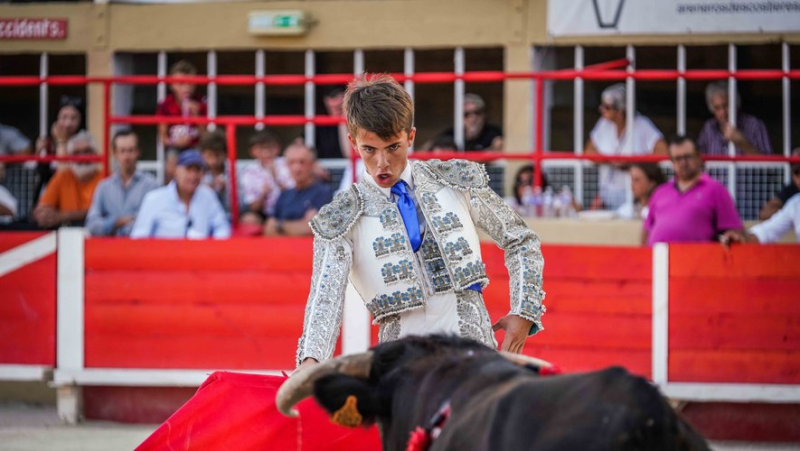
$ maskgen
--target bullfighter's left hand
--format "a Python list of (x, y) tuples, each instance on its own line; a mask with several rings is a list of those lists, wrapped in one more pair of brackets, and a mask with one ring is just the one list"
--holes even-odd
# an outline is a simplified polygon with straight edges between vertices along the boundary
[(492, 327), (495, 332), (501, 329), (505, 330), (505, 336), (501, 346), (500, 350), (518, 354), (522, 353), (526, 339), (533, 323), (531, 321), (516, 315), (509, 315), (499, 319)]

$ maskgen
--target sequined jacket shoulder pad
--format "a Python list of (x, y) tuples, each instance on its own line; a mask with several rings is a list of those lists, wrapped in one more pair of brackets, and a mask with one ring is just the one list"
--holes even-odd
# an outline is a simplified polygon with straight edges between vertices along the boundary
[(338, 193), (330, 203), (322, 207), (319, 212), (310, 222), (310, 226), (316, 238), (326, 241), (330, 241), (338, 239), (346, 235), (356, 222), (363, 212), (363, 201), (360, 193), (356, 185), (352, 185), (348, 190)]
[(422, 167), (426, 169), (439, 182), (451, 188), (459, 191), (482, 190), (488, 190), (489, 177), (483, 164), (466, 160), (454, 159), (445, 161), (433, 159), (426, 162), (421, 162)]

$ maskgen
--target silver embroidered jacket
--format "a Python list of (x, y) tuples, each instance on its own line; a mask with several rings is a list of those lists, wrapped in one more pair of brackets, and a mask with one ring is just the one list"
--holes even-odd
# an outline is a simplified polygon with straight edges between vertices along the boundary
[(488, 187), (488, 176), (482, 165), (464, 160), (411, 161), (416, 198), (428, 226), (418, 253), (413, 252), (397, 206), (372, 184), (364, 181), (337, 195), (331, 203), (323, 207), (310, 224), (315, 236), (312, 283), (305, 313), (304, 327), (297, 351), (298, 363), (310, 356), (320, 361), (331, 357), (339, 333), (348, 278), (361, 296), (377, 324), (388, 316), (422, 307), (428, 297), (436, 294), (464, 290), (476, 283), (484, 287), (489, 283), (481, 257), (477, 227), (486, 232), (505, 252), (505, 262), (510, 278), (510, 313), (533, 321), (532, 334), (542, 329), (541, 317), (544, 312), (542, 282), (543, 261), (538, 237), (510, 207)]

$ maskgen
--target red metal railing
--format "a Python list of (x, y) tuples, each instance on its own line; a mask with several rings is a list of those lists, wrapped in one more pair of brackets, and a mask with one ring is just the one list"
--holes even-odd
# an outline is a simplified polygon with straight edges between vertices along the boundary
[[(800, 70), (689, 70), (681, 72), (674, 70), (618, 70), (630, 64), (626, 58), (586, 66), (583, 70), (568, 69), (528, 72), (510, 72), (494, 71), (470, 72), (459, 75), (448, 72), (434, 72), (409, 75), (395, 73), (389, 74), (400, 82), (409, 81), (426, 84), (437, 83), (451, 83), (457, 80), (476, 83), (499, 82), (510, 80), (526, 80), (534, 83), (534, 148), (527, 153), (481, 152), (415, 153), (410, 157), (416, 159), (447, 158), (466, 158), (477, 161), (514, 160), (532, 160), (535, 168), (534, 182), (540, 186), (542, 179), (541, 161), (549, 159), (572, 159), (599, 162), (660, 161), (668, 158), (664, 155), (617, 156), (595, 155), (576, 155), (570, 152), (546, 152), (543, 145), (544, 82), (555, 80), (571, 81), (575, 79), (616, 81), (629, 78), (646, 81), (701, 80), (709, 81), (733, 77), (740, 80), (763, 80), (800, 79)], [(82, 85), (102, 82), (104, 112), (103, 155), (99, 157), (64, 157), (0, 156), (0, 162), (41, 161), (103, 161), (104, 174), (108, 174), (109, 133), (111, 124), (146, 125), (173, 124), (214, 124), (226, 127), (231, 186), (231, 209), (233, 225), (237, 226), (239, 209), (237, 195), (235, 127), (261, 124), (269, 126), (295, 126), (310, 123), (318, 125), (334, 125), (345, 121), (343, 117), (316, 116), (308, 119), (303, 115), (273, 115), (260, 118), (253, 116), (219, 116), (215, 118), (193, 118), (150, 116), (111, 116), (111, 84), (149, 85), (176, 82), (203, 84), (212, 82), (218, 85), (254, 85), (258, 83), (274, 86), (294, 86), (312, 82), (318, 85), (342, 85), (353, 80), (353, 74), (325, 74), (312, 76), (298, 75), (238, 75), (162, 77), (146, 75), (105, 77), (67, 76), (16, 76), (0, 77), (0, 86), (31, 86), (47, 83), (51, 85)], [(800, 162), (800, 157), (762, 156), (705, 156), (707, 161)], [(357, 152), (350, 152), (353, 169), (358, 158)]]

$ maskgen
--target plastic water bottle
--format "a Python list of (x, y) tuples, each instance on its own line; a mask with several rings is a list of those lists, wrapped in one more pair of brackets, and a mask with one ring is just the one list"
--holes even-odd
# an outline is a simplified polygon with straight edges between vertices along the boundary
[(534, 203), (533, 198), (533, 190), (531, 186), (527, 185), (522, 188), (520, 212), (523, 216), (532, 216)]
[(564, 184), (559, 195), (559, 199), (562, 206), (562, 217), (573, 217), (577, 216), (576, 212), (573, 206), (573, 196), (570, 187)]
[(543, 217), (555, 217), (555, 211), (554, 200), (555, 198), (552, 187), (548, 186), (544, 191), (543, 200)]
[(532, 203), (535, 217), (543, 217), (543, 201), (544, 201), (541, 187), (537, 186), (533, 188), (532, 199)]

